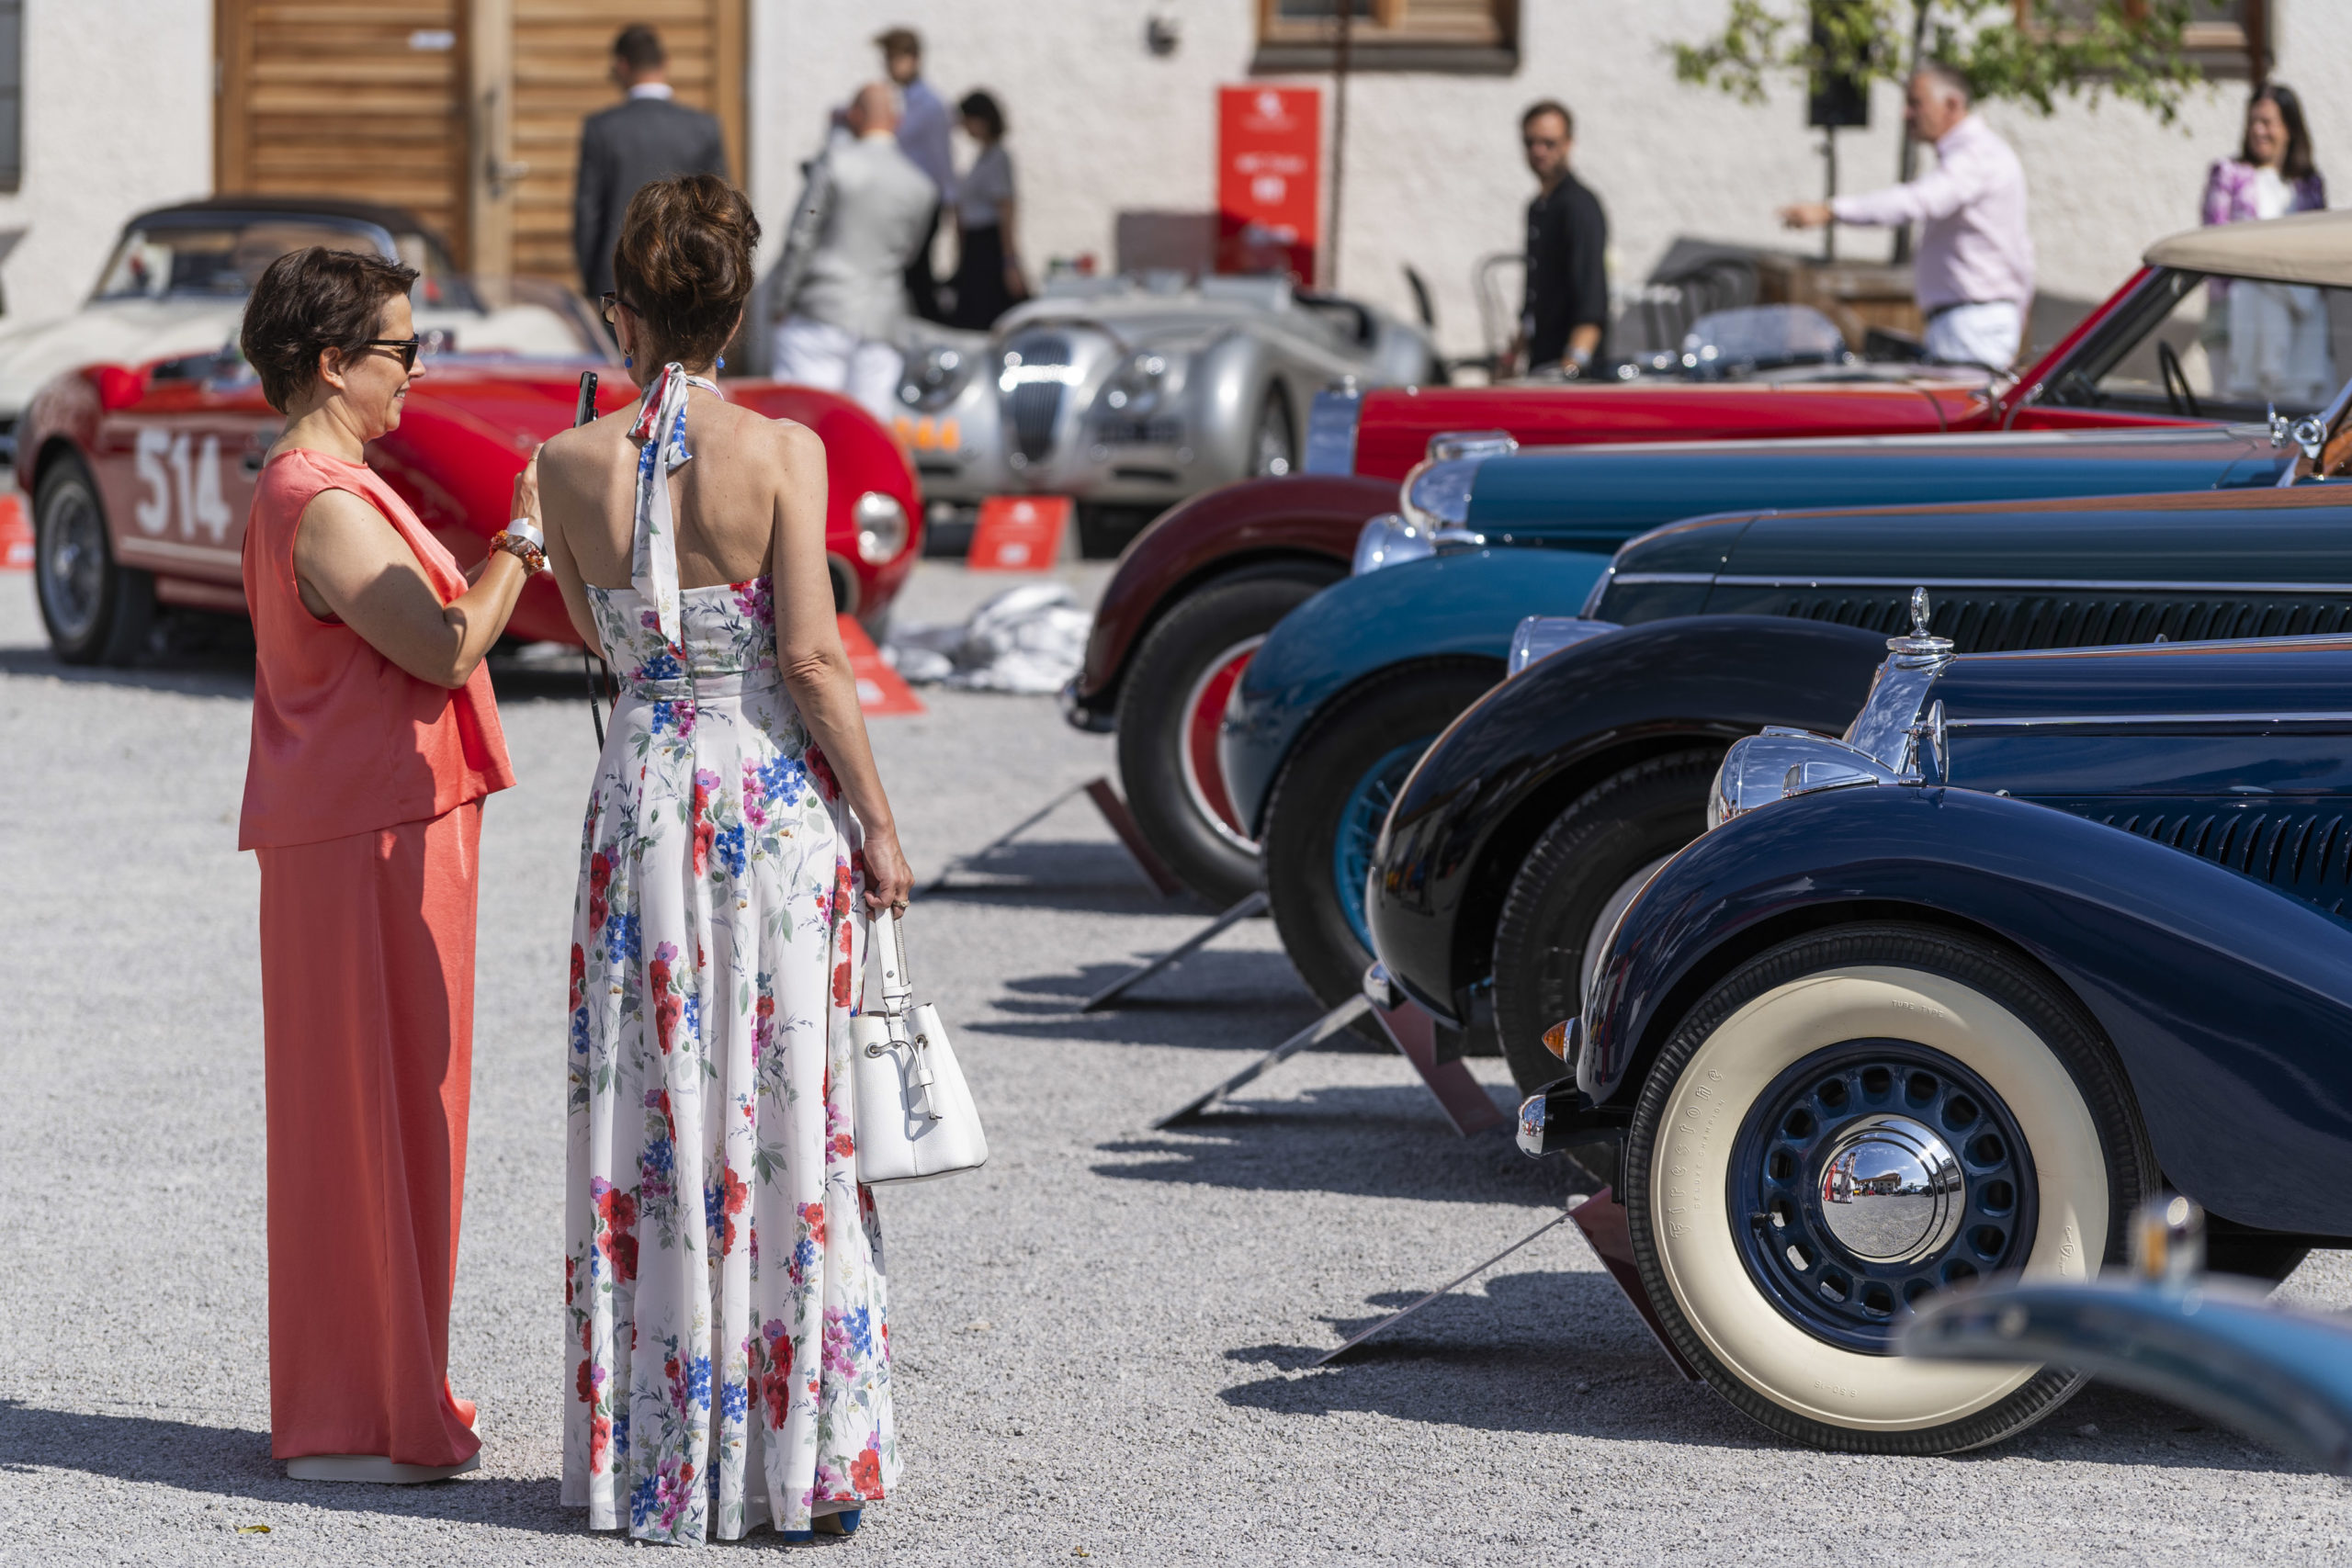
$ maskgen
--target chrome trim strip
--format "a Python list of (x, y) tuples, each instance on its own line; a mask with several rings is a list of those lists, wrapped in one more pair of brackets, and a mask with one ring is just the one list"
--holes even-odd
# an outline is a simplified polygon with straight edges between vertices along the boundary
[(137, 536), (125, 536), (115, 538), (114, 545), (117, 554), (127, 558), (146, 555), (166, 559), (212, 564), (233, 563), (241, 560), (241, 545), (200, 546)]
[(2352, 727), (2352, 712), (2282, 713), (2202, 713), (2051, 716), (1996, 717), (1946, 717), (1945, 728), (1951, 730), (1972, 728), (2142, 728), (2161, 726), (2199, 728), (2250, 726), (2268, 727), (2330, 726)]
[(1668, 584), (1706, 584), (1718, 581), (1716, 574), (1702, 572), (1617, 572), (1613, 569), (1610, 574), (1611, 581), (1621, 585)]
[(1655, 578), (1629, 573), (1618, 579), (1622, 581), (1712, 581), (1722, 585), (1785, 588), (1874, 588), (1899, 591), (1911, 586), (1941, 589), (2028, 589), (2119, 592), (2221, 592), (2352, 595), (2352, 583), (2264, 582), (2213, 581), (2051, 580), (2046, 579), (1830, 577), (1798, 578), (1750, 575), (1657, 574)]

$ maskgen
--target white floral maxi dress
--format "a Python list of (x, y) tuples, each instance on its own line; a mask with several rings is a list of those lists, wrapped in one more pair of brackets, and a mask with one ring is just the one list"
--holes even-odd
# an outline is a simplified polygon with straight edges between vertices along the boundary
[(870, 1194), (854, 1180), (849, 1029), (864, 972), (863, 869), (856, 822), (777, 677), (771, 580), (678, 591), (663, 481), (650, 478), (657, 445), (683, 461), (683, 388), (647, 402), (672, 439), (649, 443), (639, 482), (639, 566), (631, 591), (589, 588), (604, 654), (624, 682), (588, 807), (571, 958), (566, 1232), (567, 1378), (562, 1501), (589, 1508), (589, 1525), (662, 1542), (738, 1538), (763, 1519), (799, 1530), (828, 1506), (878, 1501), (897, 1480), (881, 1241)]

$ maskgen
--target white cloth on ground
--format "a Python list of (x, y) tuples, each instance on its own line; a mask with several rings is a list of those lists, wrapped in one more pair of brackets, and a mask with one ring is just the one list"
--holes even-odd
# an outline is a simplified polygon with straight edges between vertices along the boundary
[(1092, 615), (1078, 604), (1070, 590), (1057, 581), (1023, 584), (991, 596), (962, 625), (894, 626), (883, 652), (903, 678), (915, 684), (935, 683), (959, 689), (1042, 694), (1056, 693), (1079, 671)]

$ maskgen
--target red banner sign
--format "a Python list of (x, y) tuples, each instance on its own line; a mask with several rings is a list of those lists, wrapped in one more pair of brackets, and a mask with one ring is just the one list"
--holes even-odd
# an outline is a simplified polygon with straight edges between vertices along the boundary
[(1226, 273), (1289, 272), (1305, 285), (1315, 281), (1319, 234), (1320, 152), (1319, 89), (1312, 87), (1229, 86), (1220, 88), (1218, 175), (1219, 236), (1216, 270)]

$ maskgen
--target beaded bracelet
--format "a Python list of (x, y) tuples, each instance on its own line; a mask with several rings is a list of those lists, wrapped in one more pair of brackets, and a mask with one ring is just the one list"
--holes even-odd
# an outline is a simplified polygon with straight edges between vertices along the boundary
[(514, 556), (525, 568), (528, 576), (537, 576), (547, 570), (545, 554), (539, 544), (526, 535), (510, 529), (502, 531), (492, 536), (489, 542), (491, 549), (503, 550)]

